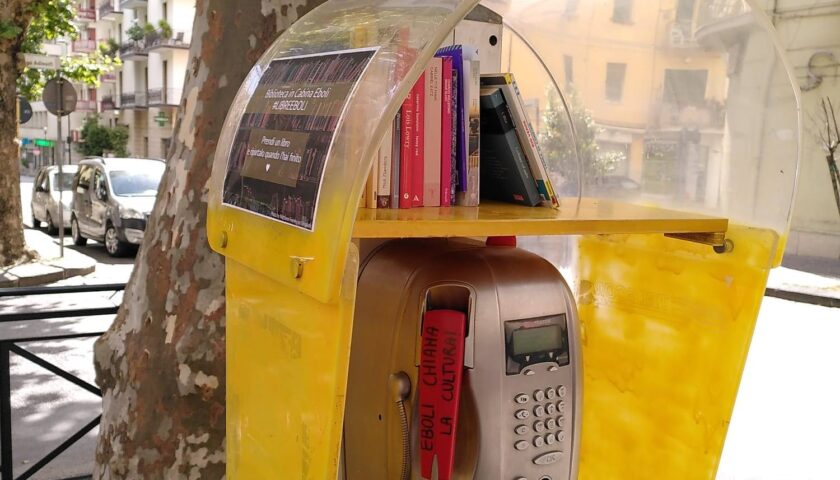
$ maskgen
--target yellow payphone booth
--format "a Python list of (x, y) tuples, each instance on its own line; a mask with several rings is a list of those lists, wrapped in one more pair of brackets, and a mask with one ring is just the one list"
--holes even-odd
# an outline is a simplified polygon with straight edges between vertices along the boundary
[[(416, 421), (417, 349), (421, 315), (437, 304), (468, 318), (494, 297), (497, 343), (467, 340), (464, 410), (457, 440), (454, 478), (493, 480), (714, 478), (769, 270), (781, 262), (800, 160), (798, 95), (770, 24), (753, 0), (630, 2), (534, 0), (445, 1), (351, 0), (327, 2), (296, 22), (263, 56), (239, 91), (219, 140), (209, 200), (208, 232), (212, 248), (227, 258), (227, 457), (229, 478), (350, 479), (361, 470), (390, 478), (422, 478), (415, 459), (417, 437), (401, 440), (400, 412), (380, 399), (404, 402), (409, 432)], [(482, 73), (513, 72), (560, 199), (557, 209), (482, 201), (478, 207), (358, 208), (374, 154), (396, 112), (438, 47), (454, 43), (473, 43), (480, 53)], [(521, 387), (532, 402), (540, 390), (540, 408), (557, 410), (561, 386), (574, 385), (577, 398), (569, 400), (568, 437), (560, 442), (557, 414), (551, 432), (538, 430), (537, 418), (519, 418), (519, 391), (478, 385), (480, 359), (495, 358), (524, 372), (533, 356), (546, 371), (569, 349), (568, 380), (545, 376), (545, 385)], [(402, 303), (412, 307), (379, 317), (362, 316), (395, 300), (394, 282), (407, 271), (422, 271), (467, 289), (440, 290), (434, 280), (406, 282), (422, 293)], [(468, 261), (483, 265), (485, 276), (447, 274), (447, 264)], [(517, 235), (519, 248), (482, 245), (482, 239)], [(529, 300), (527, 284), (538, 279), (552, 293)], [(545, 449), (549, 432), (561, 449)], [(520, 344), (514, 345), (513, 333), (527, 330)], [(527, 470), (548, 461), (554, 470)], [(365, 406), (367, 395), (382, 408)], [(534, 275), (521, 275), (525, 264)]]

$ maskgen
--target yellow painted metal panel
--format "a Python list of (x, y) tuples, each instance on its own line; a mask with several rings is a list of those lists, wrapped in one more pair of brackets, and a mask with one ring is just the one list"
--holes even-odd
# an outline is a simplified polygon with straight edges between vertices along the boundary
[(523, 235), (594, 234), (623, 233), (720, 233), (726, 231), (728, 223), (727, 219), (679, 211), (636, 205), (609, 200), (586, 198), (580, 200), (570, 198), (561, 200), (560, 209), (526, 207), (504, 203), (484, 202), (478, 207), (420, 208), (412, 209), (360, 209), (353, 233), (354, 238), (382, 238)]
[(583, 335), (584, 397), (580, 478), (589, 480), (714, 479), (774, 251), (780, 238), (775, 232), (732, 226), (727, 235), (736, 244), (733, 252), (722, 255), (714, 254), (709, 247), (658, 236), (641, 235), (587, 236), (580, 240), (578, 300)]
[(227, 278), (227, 474), (230, 479), (335, 479), (337, 475), (358, 264), (358, 250), (351, 244), (339, 301), (332, 304), (322, 303), (236, 262), (228, 261), (226, 266)]

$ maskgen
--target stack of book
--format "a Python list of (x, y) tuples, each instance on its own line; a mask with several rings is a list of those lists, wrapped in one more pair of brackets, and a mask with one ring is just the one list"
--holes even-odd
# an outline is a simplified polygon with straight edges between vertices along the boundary
[(511, 74), (481, 75), (477, 48), (461, 45), (453, 45), (439, 50), (405, 99), (397, 115), (380, 144), (365, 190), (363, 203), (366, 208), (400, 208), (466, 206), (478, 206), (480, 198), (534, 206), (538, 205), (557, 206), (557, 200), (550, 182), (532, 129), (525, 114), (524, 106)]

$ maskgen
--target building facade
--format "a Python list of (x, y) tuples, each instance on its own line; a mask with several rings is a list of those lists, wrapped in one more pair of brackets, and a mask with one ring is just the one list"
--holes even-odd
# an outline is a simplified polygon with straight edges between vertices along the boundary
[[(116, 50), (123, 65), (113, 72), (102, 76), (98, 88), (75, 84), (79, 99), (75, 112), (62, 120), (62, 135), (76, 141), (86, 118), (97, 113), (103, 125), (111, 127), (121, 124), (128, 127), (129, 135), (128, 152), (133, 157), (165, 158), (173, 133), (175, 114), (181, 99), (189, 51), (195, 7), (194, 2), (187, 0), (78, 0), (76, 20), (80, 35), (76, 40), (63, 39), (43, 46), (47, 54), (61, 56), (92, 52), (103, 43)], [(31, 170), (39, 165), (53, 163), (58, 137), (56, 117), (45, 110), (42, 102), (33, 102), (33, 119), (21, 126), (23, 165)], [(70, 148), (70, 162), (81, 157), (75, 148)]]

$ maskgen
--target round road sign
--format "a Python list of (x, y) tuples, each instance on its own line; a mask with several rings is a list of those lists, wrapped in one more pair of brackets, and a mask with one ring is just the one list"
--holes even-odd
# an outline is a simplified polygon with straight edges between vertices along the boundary
[(67, 79), (61, 78), (55, 78), (48, 81), (44, 88), (43, 95), (43, 99), (46, 109), (51, 113), (58, 116), (64, 116), (68, 115), (75, 110), (77, 101), (77, 94), (74, 87)]
[(19, 123), (24, 124), (28, 122), (33, 116), (33, 111), (30, 103), (23, 97), (19, 97)]

